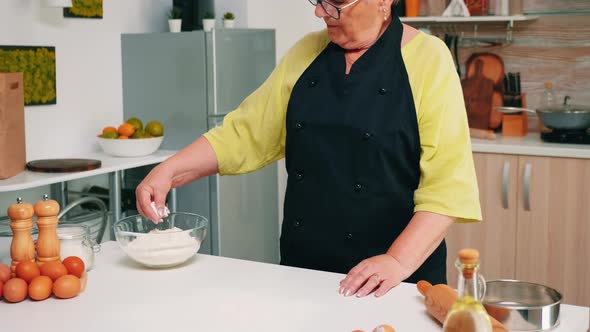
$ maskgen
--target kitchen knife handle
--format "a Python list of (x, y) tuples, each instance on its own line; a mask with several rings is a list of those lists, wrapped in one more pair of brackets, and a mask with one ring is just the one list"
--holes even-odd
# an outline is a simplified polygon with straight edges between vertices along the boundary
[(508, 187), (510, 168), (510, 162), (508, 161), (504, 161), (502, 176), (502, 207), (505, 209), (509, 209), (508, 194)]
[(532, 172), (532, 164), (530, 163), (526, 163), (525, 165), (524, 172), (524, 176), (523, 180), (524, 184), (524, 207), (525, 211), (531, 211), (530, 196), (530, 188)]

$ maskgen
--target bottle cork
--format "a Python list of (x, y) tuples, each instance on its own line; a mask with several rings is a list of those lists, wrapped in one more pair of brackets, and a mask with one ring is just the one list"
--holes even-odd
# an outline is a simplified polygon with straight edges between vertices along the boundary
[(32, 219), (34, 212), (33, 206), (28, 203), (24, 203), (20, 197), (19, 197), (16, 204), (11, 204), (7, 210), (7, 213), (11, 221), (10, 226), (12, 230), (13, 236), (11, 243), (11, 271), (12, 277), (15, 277), (15, 270), (17, 265), (21, 262), (27, 261), (31, 262), (35, 262), (35, 251), (34, 242), (32, 238), (32, 229), (33, 223)]
[(475, 249), (467, 248), (458, 251), (459, 262), (463, 265), (463, 276), (466, 278), (472, 278), (475, 271), (479, 266), (479, 251)]
[(60, 242), (57, 233), (58, 215), (60, 208), (59, 204), (54, 200), (50, 200), (47, 195), (44, 195), (44, 199), (35, 204), (34, 209), (37, 216), (37, 223), (39, 231), (39, 236), (37, 242), (37, 263), (40, 266), (47, 262), (61, 260), (60, 253)]

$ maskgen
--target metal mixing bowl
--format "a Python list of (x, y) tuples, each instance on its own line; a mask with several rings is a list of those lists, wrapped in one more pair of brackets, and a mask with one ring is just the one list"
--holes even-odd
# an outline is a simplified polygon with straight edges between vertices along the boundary
[(562, 295), (554, 289), (543, 285), (527, 282), (515, 280), (494, 280), (486, 282), (486, 291), (483, 303), (488, 313), (499, 321), (510, 331), (518, 332), (543, 331), (547, 331), (556, 327), (559, 323), (559, 314)]

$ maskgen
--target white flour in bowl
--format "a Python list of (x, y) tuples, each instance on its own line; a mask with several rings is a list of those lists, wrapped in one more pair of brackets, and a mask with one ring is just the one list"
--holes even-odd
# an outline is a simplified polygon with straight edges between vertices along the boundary
[(130, 242), (125, 248), (128, 255), (134, 259), (148, 266), (157, 267), (169, 266), (179, 264), (187, 260), (195, 254), (199, 249), (201, 243), (190, 235), (191, 230), (184, 231), (178, 228), (163, 230), (152, 230), (151, 232), (143, 234), (138, 234), (136, 239)]

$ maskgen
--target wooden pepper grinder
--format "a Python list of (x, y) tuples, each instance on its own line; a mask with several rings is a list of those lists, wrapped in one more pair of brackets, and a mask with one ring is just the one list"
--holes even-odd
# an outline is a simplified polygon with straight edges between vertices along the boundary
[(37, 263), (40, 266), (49, 261), (60, 261), (60, 242), (57, 233), (58, 215), (60, 208), (59, 204), (54, 200), (50, 200), (46, 194), (42, 200), (37, 202), (34, 207), (35, 212), (37, 216), (37, 223), (39, 231), (39, 234), (37, 242)]
[(34, 213), (33, 206), (28, 203), (23, 203), (22, 199), (19, 197), (16, 204), (13, 204), (8, 208), (7, 213), (11, 221), (10, 226), (12, 230), (13, 236), (11, 243), (11, 271), (12, 277), (15, 277), (15, 270), (17, 265), (21, 262), (27, 261), (34, 262), (35, 260), (35, 251), (34, 242), (32, 238), (32, 229), (33, 223), (32, 218)]

